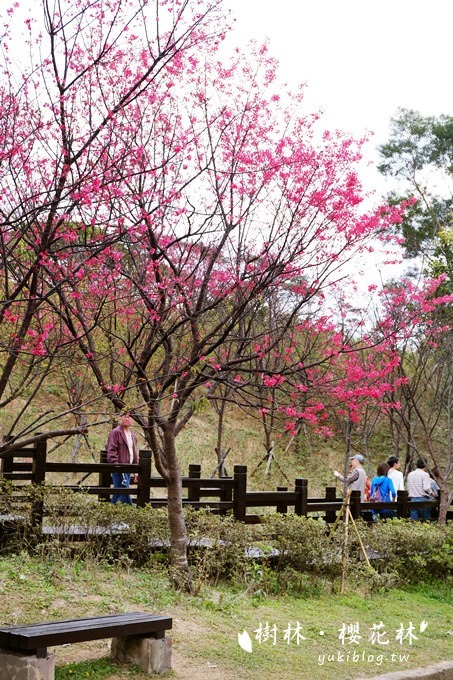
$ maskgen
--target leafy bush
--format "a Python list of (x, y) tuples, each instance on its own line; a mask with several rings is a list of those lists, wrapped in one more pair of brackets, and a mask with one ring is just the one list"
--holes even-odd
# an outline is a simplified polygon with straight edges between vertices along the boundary
[(453, 561), (453, 533), (450, 527), (442, 527), (431, 522), (423, 522), (394, 519), (389, 521), (377, 523), (368, 534), (368, 545), (379, 555), (379, 559), (373, 560), (373, 566), (382, 573), (387, 572), (392, 572), (396, 574), (400, 583), (420, 583), (434, 578), (444, 580), (451, 578)]
[(169, 530), (166, 509), (139, 508), (123, 504), (114, 505), (108, 502), (98, 502), (96, 498), (86, 492), (74, 493), (69, 490), (61, 489), (56, 492), (44, 489), (45, 513), (42, 533), (40, 526), (31, 535), (30, 548), (36, 551), (44, 551), (47, 555), (56, 557), (69, 554), (80, 559), (113, 560), (121, 560), (142, 566), (153, 561), (154, 555), (169, 547)]
[(220, 577), (234, 581), (244, 582), (250, 562), (248, 551), (256, 542), (256, 531), (254, 527), (235, 521), (231, 514), (222, 516), (214, 515), (207, 510), (198, 510), (186, 509), (186, 521), (189, 540), (189, 559), (192, 566), (195, 579), (200, 586), (207, 581), (217, 584)]
[[(343, 570), (344, 542), (344, 525), (340, 524), (330, 537), (331, 527), (323, 520), (276, 513), (266, 515), (261, 524), (250, 525), (235, 521), (231, 514), (219, 516), (208, 511), (187, 508), (185, 513), (189, 542), (188, 553), (196, 590), (225, 578), (255, 598), (271, 594), (294, 593), (305, 595), (336, 587)], [(120, 563), (128, 568), (134, 566), (168, 566), (170, 540), (167, 509), (140, 508), (98, 501), (96, 497), (84, 492), (76, 493), (63, 489), (58, 491), (44, 488), (32, 490), (31, 501), (23, 514), (43, 504), (45, 508), (43, 534), (40, 526), (34, 530), (29, 520), (2, 526), (2, 551), (27, 549), (31, 552), (55, 559), (93, 560)], [(348, 577), (369, 590), (381, 590), (399, 583), (422, 583), (434, 578), (446, 581), (451, 577), (452, 553), (452, 530), (435, 524), (395, 519), (370, 526), (360, 520), (349, 531), (346, 560)], [(371, 560), (372, 569), (365, 563), (362, 546), (366, 546), (367, 554), (376, 558)], [(7, 488), (1, 499), (8, 498)], [(5, 500), (4, 515), (9, 506)]]
[(300, 572), (333, 577), (337, 576), (340, 572), (341, 554), (341, 537), (336, 533), (330, 540), (329, 535), (329, 527), (323, 519), (313, 519), (290, 514), (285, 515), (276, 514), (266, 518), (266, 526), (274, 538), (273, 543), (280, 554), (276, 565), (277, 569), (285, 569), (289, 567)]

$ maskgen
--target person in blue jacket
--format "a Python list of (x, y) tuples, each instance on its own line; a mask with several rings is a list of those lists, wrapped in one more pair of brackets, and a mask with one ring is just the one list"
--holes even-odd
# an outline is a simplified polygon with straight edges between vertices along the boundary
[[(377, 500), (380, 495), (381, 502), (388, 502), (395, 501), (397, 494), (392, 480), (388, 477), (389, 465), (386, 463), (381, 463), (377, 468), (377, 475), (371, 480), (370, 495), (370, 500)], [(378, 515), (383, 518), (395, 517), (396, 511), (388, 509), (381, 509), (379, 510), (372, 510), (373, 515), (373, 519), (377, 519)]]

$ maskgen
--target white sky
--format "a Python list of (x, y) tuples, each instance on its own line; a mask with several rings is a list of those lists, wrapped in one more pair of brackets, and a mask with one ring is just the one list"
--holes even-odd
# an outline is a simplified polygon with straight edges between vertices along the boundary
[(237, 20), (230, 40), (244, 42), (251, 38), (270, 38), (270, 53), (280, 61), (282, 79), (291, 83), (307, 82), (306, 100), (309, 110), (324, 110), (325, 128), (338, 128), (352, 132), (357, 137), (369, 129), (375, 133), (373, 145), (385, 142), (388, 137), (390, 119), (398, 107), (415, 109), (426, 115), (453, 114), (453, 0), (310, 0), (225, 0), (225, 5), (233, 10)]
[[(388, 140), (390, 119), (399, 107), (417, 110), (423, 115), (453, 114), (453, 0), (321, 0), (225, 0), (225, 5), (232, 10), (236, 20), (230, 41), (243, 43), (253, 38), (259, 41), (269, 38), (271, 55), (279, 59), (281, 79), (291, 84), (307, 83), (305, 99), (308, 112), (321, 110), (325, 113), (320, 124), (325, 128), (346, 130), (359, 139), (365, 132), (373, 132), (374, 136), (364, 155), (370, 165), (360, 176), (365, 189), (375, 191), (375, 202), (392, 187), (392, 180), (385, 180), (373, 166), (378, 160), (376, 146)], [(385, 265), (377, 253), (358, 267), (354, 277), (357, 283), (384, 280), (400, 271), (400, 267)]]
[[(379, 159), (375, 147), (388, 139), (390, 119), (399, 107), (415, 109), (425, 115), (453, 114), (453, 0), (224, 0), (225, 6), (233, 11), (236, 21), (232, 33), (228, 37), (229, 44), (243, 44), (253, 38), (260, 42), (269, 37), (271, 55), (280, 60), (280, 78), (295, 86), (303, 82), (307, 83), (305, 99), (307, 112), (324, 111), (324, 117), (320, 124), (325, 128), (346, 130), (358, 138), (368, 131), (376, 133), (366, 155), (366, 160), (373, 164)], [(392, 187), (374, 168), (368, 167), (360, 176), (366, 190), (376, 190), (376, 200)], [(381, 265), (377, 264), (378, 271), (374, 276), (381, 277)], [(370, 275), (370, 262), (365, 271)]]

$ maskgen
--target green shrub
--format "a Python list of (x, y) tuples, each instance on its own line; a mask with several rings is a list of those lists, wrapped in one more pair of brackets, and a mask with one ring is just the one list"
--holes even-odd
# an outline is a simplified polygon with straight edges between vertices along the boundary
[(197, 510), (187, 509), (186, 514), (186, 521), (189, 540), (189, 560), (193, 570), (194, 577), (199, 586), (206, 582), (217, 584), (220, 578), (243, 583), (251, 560), (248, 554), (248, 550), (256, 540), (256, 532), (254, 527), (234, 520), (233, 516), (229, 514), (222, 516), (214, 515), (207, 510)]
[(379, 559), (373, 560), (373, 565), (378, 571), (396, 574), (400, 583), (414, 583), (427, 582), (433, 578), (443, 580), (450, 579), (452, 575), (453, 555), (453, 533), (450, 527), (442, 527), (431, 522), (416, 522), (408, 520), (394, 519), (386, 522), (380, 522), (373, 526), (367, 537), (369, 546), (379, 555)]
[(87, 559), (102, 561), (122, 561), (142, 566), (153, 562), (154, 554), (167, 548), (169, 541), (169, 530), (166, 509), (139, 508), (123, 504), (114, 505), (108, 502), (100, 502), (93, 496), (85, 492), (74, 493), (66, 489), (55, 490), (43, 489), (45, 511), (42, 534), (40, 526), (30, 533), (28, 548), (33, 551), (57, 558), (71, 556), (82, 560)]
[[(253, 597), (264, 597), (270, 594), (292, 593), (305, 595), (337, 587), (345, 564), (349, 580), (355, 579), (356, 585), (369, 590), (382, 590), (397, 584), (414, 584), (436, 579), (447, 581), (451, 576), (452, 554), (452, 530), (435, 524), (394, 519), (371, 526), (360, 520), (349, 526), (346, 554), (344, 524), (340, 523), (331, 537), (331, 527), (322, 519), (300, 517), (293, 514), (268, 513), (259, 525), (250, 525), (235, 521), (231, 514), (219, 516), (208, 511), (186, 508), (185, 515), (189, 542), (188, 555), (196, 590), (210, 584), (215, 585), (223, 578)], [(29, 513), (28, 519), (3, 528), (1, 550), (25, 550), (57, 560), (66, 559), (106, 561), (128, 567), (168, 567), (170, 539), (167, 509), (144, 508), (98, 501), (96, 497), (84, 492), (74, 493), (66, 489), (59, 490), (44, 488), (31, 490), (31, 499), (24, 511), (24, 518)], [(45, 507), (43, 535), (39, 526), (34, 530), (30, 521), (32, 507), (39, 508), (42, 501)], [(2, 498), (4, 514), (8, 511), (8, 485)], [(375, 557), (368, 567), (363, 552), (363, 545), (368, 555)]]
[(333, 578), (340, 573), (342, 552), (341, 543), (341, 537), (339, 533), (335, 533), (332, 539), (329, 539), (329, 528), (323, 519), (313, 519), (290, 514), (276, 514), (266, 518), (266, 525), (273, 538), (273, 544), (277, 550), (279, 555), (276, 565), (276, 569), (285, 569), (289, 567), (300, 572), (325, 576)]

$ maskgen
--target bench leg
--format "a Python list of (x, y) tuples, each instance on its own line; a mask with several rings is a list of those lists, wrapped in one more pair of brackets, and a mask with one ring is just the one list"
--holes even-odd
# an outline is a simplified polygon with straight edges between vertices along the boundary
[(144, 672), (149, 674), (158, 673), (164, 673), (171, 668), (171, 662), (172, 640), (168, 637), (164, 637), (159, 639), (151, 638), (143, 638), (127, 637), (125, 638), (113, 638), (111, 645), (111, 658), (116, 661), (132, 663), (138, 665)]
[(26, 655), (2, 649), (0, 649), (0, 678), (3, 680), (55, 680), (55, 659), (54, 654), (49, 654), (43, 658), (32, 655)]

